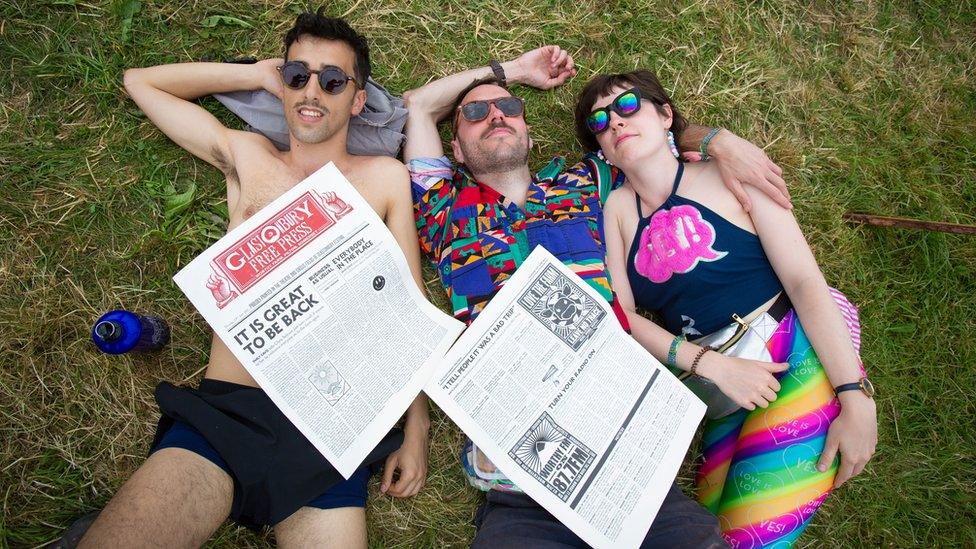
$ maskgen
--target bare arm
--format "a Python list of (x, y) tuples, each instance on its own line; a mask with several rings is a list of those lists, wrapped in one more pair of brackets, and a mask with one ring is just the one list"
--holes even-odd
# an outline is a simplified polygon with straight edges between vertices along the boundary
[[(486, 66), (446, 76), (405, 93), (403, 97), (409, 112), (406, 127), (406, 140), (403, 159), (407, 162), (416, 158), (439, 157), (444, 154), (442, 142), (437, 130), (437, 123), (451, 115), (450, 110), (459, 93), (473, 81), (493, 75), (492, 68)], [(525, 53), (518, 58), (501, 64), (509, 84), (524, 84), (543, 89), (548, 89), (560, 85), (576, 73), (572, 56), (557, 46), (544, 46)]]
[[(789, 193), (785, 182), (782, 177), (782, 169), (771, 160), (761, 148), (723, 128), (709, 143), (707, 151), (718, 164), (723, 183), (733, 194), (747, 212), (751, 210), (752, 204), (748, 193), (743, 189), (743, 184), (753, 187), (763, 192), (783, 207), (788, 209), (792, 208)], [(701, 144), (711, 129), (691, 123), (682, 133), (678, 145), (680, 150), (686, 153), (699, 153)]]
[(229, 131), (212, 114), (191, 100), (210, 94), (238, 90), (265, 89), (280, 95), (275, 67), (281, 62), (277, 59), (270, 59), (251, 65), (212, 63), (187, 63), (128, 69), (124, 75), (124, 86), (130, 96), (155, 125), (177, 144), (194, 155), (226, 172), (234, 168), (227, 140)]
[[(402, 447), (387, 458), (381, 486), (381, 492), (398, 497), (410, 497), (419, 492), (425, 484), (427, 471), (429, 418), (427, 396), (421, 392), (407, 410), (404, 426), (404, 441)], [(389, 195), (385, 223), (394, 236), (405, 256), (414, 280), (423, 293), (423, 287), (420, 253), (412, 205), (409, 176), (404, 166), (396, 161), (390, 160), (390, 170), (383, 180), (388, 183)], [(400, 475), (396, 482), (392, 480), (397, 469)]]
[[(796, 309), (811, 343), (819, 358), (833, 387), (858, 381), (861, 377), (860, 362), (850, 337), (850, 333), (838, 307), (829, 293), (827, 284), (805, 239), (792, 213), (781, 208), (760, 192), (749, 189), (755, 205), (752, 218), (766, 254), (785, 290)], [(844, 481), (860, 472), (874, 453), (877, 440), (876, 404), (860, 391), (847, 391), (839, 395), (842, 408), (841, 414), (831, 425), (819, 466), (823, 472), (829, 466), (838, 450), (841, 454), (841, 464), (834, 485), (839, 487)]]

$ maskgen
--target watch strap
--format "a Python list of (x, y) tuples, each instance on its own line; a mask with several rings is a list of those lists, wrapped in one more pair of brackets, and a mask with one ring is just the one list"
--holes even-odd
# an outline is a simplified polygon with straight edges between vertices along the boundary
[(840, 385), (834, 388), (835, 395), (845, 391), (856, 390), (861, 391), (861, 386), (860, 382), (855, 382), (853, 383), (849, 383)]
[(503, 68), (499, 62), (494, 59), (489, 60), (489, 65), (494, 74), (495, 78), (497, 79), (501, 86), (507, 88), (507, 81), (505, 73)]

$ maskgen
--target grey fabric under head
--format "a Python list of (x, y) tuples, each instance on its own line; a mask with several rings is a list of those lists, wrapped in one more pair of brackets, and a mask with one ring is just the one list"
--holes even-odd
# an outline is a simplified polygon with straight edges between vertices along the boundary
[[(382, 155), (396, 157), (405, 139), (403, 132), (407, 114), (402, 99), (392, 96), (387, 90), (370, 78), (365, 87), (367, 94), (366, 104), (359, 115), (351, 119), (347, 140), (347, 148), (350, 154), (361, 155)], [(285, 120), (282, 102), (275, 95), (263, 90), (232, 92), (212, 95), (222, 104), (246, 123), (249, 130), (262, 134), (271, 140), (279, 150), (289, 150), (289, 131)]]

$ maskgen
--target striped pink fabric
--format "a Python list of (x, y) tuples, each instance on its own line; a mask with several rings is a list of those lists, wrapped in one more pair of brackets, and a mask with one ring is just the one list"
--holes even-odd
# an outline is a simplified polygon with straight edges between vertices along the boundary
[(857, 307), (851, 303), (843, 293), (836, 289), (831, 287), (829, 291), (834, 300), (837, 304), (848, 327), (855, 350), (860, 356), (861, 342), (861, 335), (859, 315)]

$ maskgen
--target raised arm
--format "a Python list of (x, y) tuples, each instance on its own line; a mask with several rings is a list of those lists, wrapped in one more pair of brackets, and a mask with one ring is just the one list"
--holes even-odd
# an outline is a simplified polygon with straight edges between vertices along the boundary
[(281, 59), (270, 59), (250, 65), (215, 63), (187, 63), (128, 69), (124, 75), (124, 86), (130, 96), (155, 125), (177, 144), (192, 154), (217, 167), (226, 173), (234, 168), (227, 141), (228, 129), (205, 109), (192, 101), (197, 98), (215, 93), (243, 90), (265, 89), (280, 96), (280, 82), (275, 68), (281, 63)]
[[(406, 125), (406, 140), (403, 159), (407, 162), (417, 158), (441, 157), (445, 152), (437, 128), (438, 122), (448, 117), (454, 101), (459, 93), (473, 81), (494, 75), (492, 69), (488, 65), (447, 76), (406, 92), (403, 97), (409, 113)], [(529, 51), (515, 59), (501, 64), (509, 84), (523, 84), (542, 89), (550, 89), (563, 83), (576, 73), (574, 62), (569, 53), (557, 46), (548, 45)]]
[[(752, 207), (752, 201), (742, 185), (749, 185), (763, 192), (784, 208), (791, 209), (790, 196), (782, 176), (782, 169), (771, 160), (761, 148), (725, 129), (720, 129), (709, 141), (706, 148), (707, 154), (715, 159), (718, 165), (723, 182), (734, 195), (748, 213)], [(710, 134), (712, 128), (691, 123), (682, 133), (678, 146), (686, 158), (697, 159), (701, 151), (701, 144)]]

